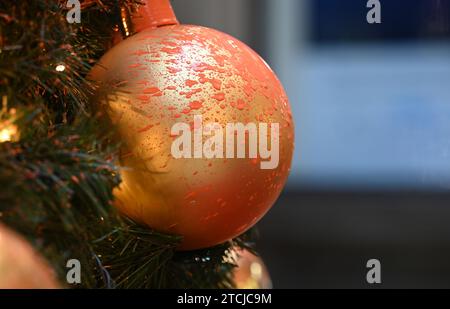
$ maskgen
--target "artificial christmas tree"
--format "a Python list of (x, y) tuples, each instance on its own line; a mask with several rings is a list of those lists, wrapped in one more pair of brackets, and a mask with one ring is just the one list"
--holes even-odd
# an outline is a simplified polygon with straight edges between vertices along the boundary
[[(149, 226), (138, 224), (119, 213), (113, 205), (117, 203), (114, 194), (126, 178), (127, 161), (124, 162), (122, 133), (114, 118), (105, 117), (108, 113), (91, 101), (98, 93), (97, 84), (87, 78), (96, 76), (91, 69), (111, 47), (111, 42), (121, 42), (118, 28), (129, 34), (149, 26), (153, 19), (135, 19), (141, 16), (167, 16), (168, 10), (142, 5), (142, 1), (128, 0), (81, 1), (81, 23), (68, 23), (66, 1), (35, 0), (0, 3), (0, 94), (3, 103), (2, 116), (2, 140), (0, 147), (0, 221), (24, 236), (47, 260), (58, 276), (62, 286), (74, 287), (139, 288), (225, 288), (234, 286), (233, 275), (235, 260), (228, 258), (235, 247), (250, 247), (254, 233), (250, 231), (232, 240), (225, 241), (245, 230), (270, 207), (283, 186), (289, 168), (292, 149), (292, 124), (286, 99), (280, 85), (262, 92), (270, 99), (258, 98), (262, 105), (261, 113), (267, 112), (266, 119), (274, 115), (284, 115), (280, 119), (288, 133), (282, 148), (282, 164), (258, 188), (272, 193), (257, 203), (258, 213), (251, 212), (254, 220), (244, 228), (186, 248), (205, 248), (197, 251), (179, 252), (183, 237), (164, 229), (153, 230), (151, 222), (158, 228), (157, 221), (149, 221)], [(77, 258), (81, 265), (81, 283), (77, 285), (66, 284), (66, 261)], [(157, 89), (147, 84), (145, 95), (150, 99), (165, 95), (170, 89)], [(134, 17), (133, 29), (127, 27), (127, 16)], [(156, 143), (158, 136), (154, 134), (148, 137), (148, 143)], [(176, 21), (169, 17), (162, 24), (169, 25)], [(246, 108), (236, 100), (234, 109)], [(211, 80), (206, 83), (218, 88), (218, 83)], [(220, 96), (215, 92), (214, 102), (221, 102)], [(124, 211), (129, 216), (139, 222), (138, 217)], [(247, 92), (252, 93), (256, 90), (250, 85)], [(193, 104), (189, 109), (196, 110), (198, 105)], [(173, 72), (179, 69), (174, 62)], [(275, 77), (271, 77), (274, 84), (278, 83)]]

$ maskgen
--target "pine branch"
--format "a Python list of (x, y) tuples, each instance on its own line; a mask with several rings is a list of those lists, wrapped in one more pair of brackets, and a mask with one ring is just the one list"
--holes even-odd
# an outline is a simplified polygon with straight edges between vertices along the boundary
[[(58, 0), (0, 1), (0, 98), (6, 103), (0, 115), (0, 121), (5, 121), (11, 110), (16, 111), (14, 122), (20, 130), (20, 141), (0, 143), (0, 220), (24, 235), (49, 261), (64, 284), (67, 259), (78, 259), (82, 266), (82, 287), (89, 288), (217, 288), (233, 287), (231, 274), (234, 264), (228, 253), (234, 246), (249, 247), (252, 232), (213, 249), (182, 253), (174, 250), (181, 240), (179, 236), (161, 234), (139, 225), (120, 215), (113, 206), (113, 190), (120, 182), (120, 169), (115, 163), (119, 145), (113, 142), (113, 132), (88, 104), (92, 86), (85, 78), (91, 67), (107, 49), (116, 23), (115, 11), (118, 4), (132, 5), (136, 0), (95, 0), (83, 2), (83, 24), (67, 24), (65, 1)], [(64, 70), (55, 70), (58, 65), (64, 66)]]

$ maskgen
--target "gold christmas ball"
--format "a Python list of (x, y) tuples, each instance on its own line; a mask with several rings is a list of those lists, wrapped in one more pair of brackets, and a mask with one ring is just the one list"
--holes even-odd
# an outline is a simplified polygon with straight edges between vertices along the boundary
[(294, 141), (294, 128), (289, 103), (282, 86), (272, 70), (255, 52), (239, 40), (218, 31), (198, 26), (170, 25), (154, 28), (147, 28), (121, 42), (105, 54), (89, 75), (99, 85), (93, 102), (107, 113), (117, 127), (123, 146), (120, 159), (122, 183), (115, 193), (117, 207), (126, 215), (159, 231), (184, 236), (180, 250), (199, 249), (219, 244), (243, 233), (257, 222), (274, 204), (286, 182), (290, 168)]
[(60, 288), (53, 271), (42, 257), (21, 237), (0, 223), (0, 289), (49, 289)]
[(249, 251), (244, 249), (234, 249), (231, 254), (233, 258), (237, 263), (237, 267), (235, 268), (233, 273), (234, 281), (236, 288), (241, 289), (272, 289), (272, 283), (269, 272), (262, 259)]

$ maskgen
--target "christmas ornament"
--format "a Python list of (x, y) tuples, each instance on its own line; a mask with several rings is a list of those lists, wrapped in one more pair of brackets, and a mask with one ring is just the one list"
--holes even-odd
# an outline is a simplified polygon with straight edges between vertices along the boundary
[(58, 288), (59, 286), (51, 269), (44, 260), (28, 243), (15, 233), (4, 226), (0, 224), (0, 289), (25, 289), (48, 288)]
[(256, 256), (249, 251), (244, 249), (236, 249), (232, 251), (231, 256), (237, 263), (237, 267), (235, 268), (233, 273), (235, 286), (239, 289), (272, 289), (272, 284), (270, 275), (262, 259)]
[(140, 7), (129, 20), (127, 14), (123, 15), (125, 33), (136, 33), (120, 42), (103, 56), (89, 76), (99, 85), (93, 100), (110, 118), (117, 127), (123, 147), (120, 159), (122, 183), (115, 193), (117, 207), (126, 215), (159, 231), (184, 236), (180, 250), (197, 249), (217, 245), (243, 233), (252, 226), (267, 212), (277, 199), (286, 181), (290, 167), (294, 141), (292, 117), (288, 100), (280, 82), (265, 62), (245, 44), (226, 34), (204, 27), (178, 24), (168, 0), (153, 0)]

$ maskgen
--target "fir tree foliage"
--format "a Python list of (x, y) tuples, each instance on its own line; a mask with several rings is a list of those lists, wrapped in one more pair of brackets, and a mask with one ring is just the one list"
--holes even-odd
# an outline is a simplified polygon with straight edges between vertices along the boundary
[[(248, 233), (234, 240), (214, 248), (192, 252), (178, 252), (174, 249), (181, 240), (179, 236), (161, 234), (139, 225), (118, 214), (112, 205), (113, 198), (112, 191), (120, 182), (120, 169), (115, 163), (120, 145), (114, 142), (113, 131), (88, 103), (94, 87), (85, 78), (92, 67), (111, 45), (112, 36), (117, 26), (118, 7), (131, 7), (137, 0), (81, 0), (82, 22), (71, 24), (66, 21), (67, 8), (65, 0), (16, 0), (0, 2), (0, 136), (15, 127), (21, 136), (0, 142), (0, 221), (25, 236), (36, 249), (45, 256), (59, 277), (63, 286), (72, 287), (95, 288), (233, 288), (231, 273), (235, 262), (228, 257), (232, 246), (249, 247), (254, 232)], [(66, 264), (69, 259), (78, 259), (81, 263), (82, 283), (74, 286), (66, 284)]]

